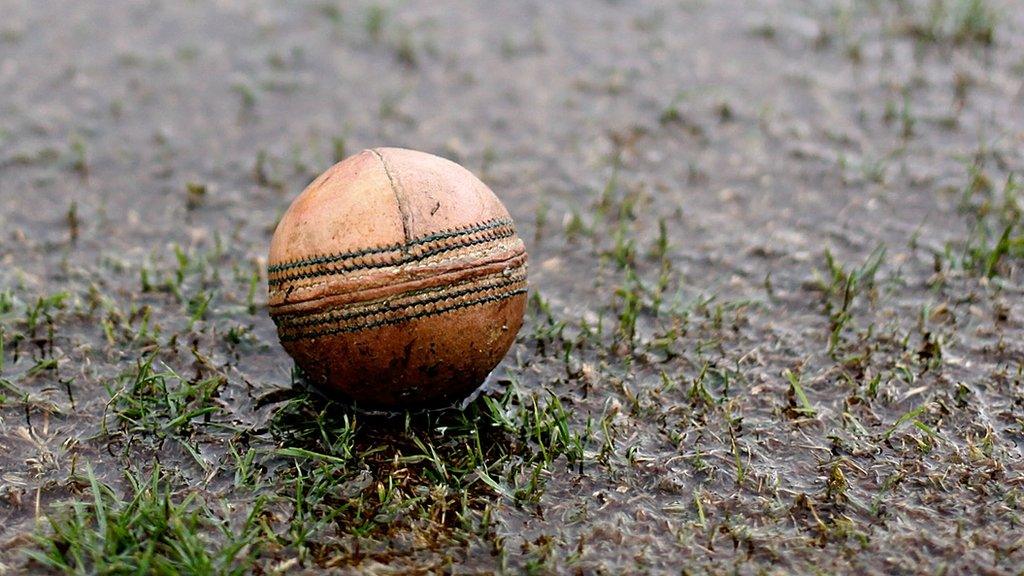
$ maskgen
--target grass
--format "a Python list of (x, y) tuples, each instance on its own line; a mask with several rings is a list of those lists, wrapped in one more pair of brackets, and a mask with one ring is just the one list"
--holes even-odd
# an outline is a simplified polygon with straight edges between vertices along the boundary
[[(276, 415), (272, 430), (281, 446), (269, 454), (292, 460), (293, 464), (284, 474), (293, 484), (286, 496), (295, 508), (290, 536), (300, 549), (300, 562), (308, 558), (322, 562), (315, 539), (329, 526), (358, 538), (372, 538), (404, 528), (436, 538), (438, 531), (451, 531), (456, 538), (490, 530), (489, 519), (492, 493), (515, 502), (535, 501), (546, 475), (563, 456), (567, 466), (583, 467), (583, 439), (571, 429), (566, 412), (556, 397), (523, 399), (511, 392), (499, 398), (485, 396), (461, 412), (363, 419), (332, 403), (323, 403), (308, 395), (291, 399)], [(373, 477), (357, 492), (341, 497), (335, 488), (354, 479), (369, 470)]]
[(988, 279), (1013, 276), (1016, 272), (1018, 260), (1024, 256), (1024, 230), (1022, 226), (1021, 185), (1016, 174), (1010, 171), (1000, 185), (995, 185), (986, 171), (984, 161), (978, 158), (969, 166), (965, 185), (960, 195), (960, 212), (966, 217), (968, 230), (966, 239), (959, 243), (948, 242), (942, 254), (936, 254), (937, 261), (946, 268), (954, 271), (961, 270)]
[(378, 4), (373, 4), (368, 8), (365, 19), (365, 28), (368, 35), (375, 41), (379, 41), (383, 34), (388, 15), (388, 9)]
[(187, 210), (192, 211), (202, 207), (208, 196), (208, 189), (205, 184), (197, 183), (186, 183), (186, 206)]
[(251, 569), (253, 557), (258, 551), (262, 506), (259, 497), (247, 514), (232, 518), (232, 512), (226, 509), (217, 510), (197, 494), (176, 494), (158, 465), (148, 477), (125, 473), (129, 496), (122, 500), (115, 490), (99, 481), (91, 468), (86, 470), (84, 498), (59, 507), (48, 517), (49, 533), (37, 536), (38, 549), (28, 552), (29, 556), (39, 564), (67, 574), (246, 574)]
[(884, 246), (879, 246), (858, 268), (850, 269), (837, 261), (829, 249), (824, 252), (827, 273), (824, 279), (818, 279), (816, 283), (824, 298), (824, 310), (829, 319), (830, 333), (827, 350), (831, 353), (838, 349), (844, 329), (853, 321), (854, 303), (859, 296), (874, 289), (876, 274), (884, 261), (886, 250)]
[[(122, 376), (116, 384), (108, 389), (110, 400), (107, 405), (107, 410), (116, 421), (116, 430), (126, 435), (142, 433), (158, 439), (166, 436), (187, 437), (196, 424), (209, 423), (211, 415), (218, 412), (215, 400), (220, 388), (226, 384), (225, 377), (218, 375), (197, 381), (189, 381), (164, 365), (163, 370), (154, 370), (155, 353), (136, 364), (135, 369)], [(115, 432), (107, 428), (108, 433)]]
[(344, 19), (344, 13), (340, 5), (334, 2), (321, 2), (318, 7), (319, 13), (325, 18), (336, 25), (340, 25)]
[(800, 376), (787, 369), (783, 374), (789, 382), (791, 394), (795, 400), (795, 404), (792, 410), (802, 416), (814, 418), (816, 411), (811, 404), (806, 394), (800, 381)]
[(914, 36), (924, 41), (933, 42), (950, 42), (958, 44), (973, 43), (991, 46), (995, 41), (996, 33), (1000, 20), (1000, 13), (990, 0), (931, 0), (925, 10), (919, 11), (918, 16), (907, 25), (908, 31)]
[[(548, 476), (558, 469), (583, 472), (590, 432), (578, 431), (558, 396), (521, 395), (514, 387), (500, 397), (483, 396), (463, 411), (385, 416), (359, 415), (346, 407), (301, 390), (278, 405), (266, 432), (239, 427), (228, 420), (218, 397), (225, 381), (222, 376), (191, 380), (156, 362), (154, 353), (111, 385), (103, 433), (128, 449), (139, 442), (169, 457), (168, 440), (190, 457), (206, 479), (230, 478), (229, 487), (213, 499), (205, 490), (184, 491), (176, 475), (189, 473), (187, 464), (173, 472), (156, 464), (148, 473), (132, 468), (124, 479), (130, 489), (124, 501), (88, 469), (86, 499), (76, 499), (47, 512), (48, 529), (39, 533), (31, 558), (37, 563), (70, 573), (245, 573), (258, 561), (273, 563), (274, 554), (264, 558), (262, 550), (294, 550), (297, 565), (331, 565), (334, 561), (324, 539), (339, 532), (358, 540), (374, 540), (407, 528), (430, 538), (468, 538), (491, 531), (494, 495), (519, 505), (538, 502)], [(203, 456), (202, 437), (225, 437), (231, 458), (221, 463)], [(214, 503), (237, 501), (252, 508), (222, 507)], [(290, 511), (283, 516), (269, 513), (270, 509)]]
[(77, 242), (80, 232), (80, 219), (78, 213), (78, 207), (77, 202), (73, 200), (70, 205), (66, 215), (66, 222), (68, 227), (70, 240), (73, 243)]
[(256, 91), (249, 83), (239, 82), (232, 86), (232, 89), (240, 100), (241, 110), (243, 114), (250, 114), (255, 108), (259, 99)]
[(88, 176), (89, 172), (89, 163), (87, 155), (87, 146), (85, 141), (80, 136), (76, 135), (71, 138), (68, 163), (71, 169), (77, 173), (82, 177)]

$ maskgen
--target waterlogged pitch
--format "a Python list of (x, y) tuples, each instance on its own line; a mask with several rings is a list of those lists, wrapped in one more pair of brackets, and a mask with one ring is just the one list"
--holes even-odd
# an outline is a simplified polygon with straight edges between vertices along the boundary
[[(1024, 13), (1010, 0), (796, 1), (583, 0), (495, 2), (111, 2), (3, 2), (0, 38), (0, 574), (45, 573), (713, 573), (1021, 573), (1024, 503), (1024, 326), (1022, 225)], [(281, 344), (268, 295), (288, 272), (266, 257), (274, 231), (297, 194), (334, 163), (380, 145), (422, 150), (462, 165), (499, 196), (506, 209), (411, 231), (407, 254), (471, 241), (509, 247), (509, 217), (531, 258), (524, 322), (483, 391), (462, 410), (372, 416), (306, 386)], [(519, 294), (521, 273), (466, 283), (464, 301)], [(352, 249), (322, 245), (301, 259)], [(361, 325), (348, 315), (331, 328)], [(308, 328), (285, 327), (285, 340)]]

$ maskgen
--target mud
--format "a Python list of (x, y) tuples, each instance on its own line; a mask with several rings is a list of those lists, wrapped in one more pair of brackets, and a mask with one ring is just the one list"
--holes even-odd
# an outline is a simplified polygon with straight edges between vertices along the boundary
[[(272, 2), (38, 2), (0, 1), (0, 358), (0, 574), (42, 570), (28, 555), (66, 501), (91, 501), (85, 469), (127, 499), (126, 470), (148, 475), (157, 460), (177, 502), (189, 494), (230, 510), (217, 517), (234, 526), (265, 496), (262, 531), (237, 558), (253, 571), (659, 573), (1019, 573), (1023, 567), (1024, 398), (1019, 174), (1024, 170), (1024, 14), (1014, 2), (714, 2), (282, 3)], [(381, 417), (328, 402), (297, 384), (266, 310), (266, 254), (273, 227), (296, 193), (339, 158), (376, 145), (420, 149), (455, 160), (478, 174), (508, 206), (531, 257), (528, 321), (495, 378), (500, 382), (460, 413)], [(316, 515), (339, 512), (338, 520), (303, 521), (295, 482), (327, 469)], [(149, 357), (171, 392), (131, 384)], [(234, 451), (255, 453), (256, 480), (238, 481)], [(407, 507), (388, 512), (377, 494), (393, 481)], [(211, 528), (204, 536), (211, 549), (224, 538)], [(307, 540), (295, 536), (298, 525), (315, 527)], [(338, 459), (311, 463), (307, 451)]]

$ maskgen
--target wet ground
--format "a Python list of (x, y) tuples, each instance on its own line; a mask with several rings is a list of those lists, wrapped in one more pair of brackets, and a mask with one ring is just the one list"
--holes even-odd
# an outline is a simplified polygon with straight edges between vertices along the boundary
[[(1013, 0), (430, 2), (46, 2), (0, 0), (0, 570), (0, 575), (45, 571), (336, 572), (731, 573), (1020, 573), (1024, 568), (1024, 342), (1022, 190), (1024, 174), (1024, 11)], [(326, 401), (297, 383), (265, 309), (265, 255), (275, 221), (307, 182), (345, 155), (383, 144), (424, 150), (458, 161), (481, 176), (508, 205), (531, 256), (531, 298), (526, 325), (488, 390), (462, 411), (383, 417)]]

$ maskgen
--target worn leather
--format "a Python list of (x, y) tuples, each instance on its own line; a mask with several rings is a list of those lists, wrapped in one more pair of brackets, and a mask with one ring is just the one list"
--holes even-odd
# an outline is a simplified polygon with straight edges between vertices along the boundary
[(372, 407), (390, 408), (428, 406), (450, 403), (475, 389), (506, 353), (521, 326), (527, 287), (525, 250), (506, 209), (488, 187), (460, 165), (428, 154), (393, 147), (365, 151), (337, 164), (313, 181), (285, 213), (272, 238), (268, 270), (270, 311), (283, 345), (313, 383)]

